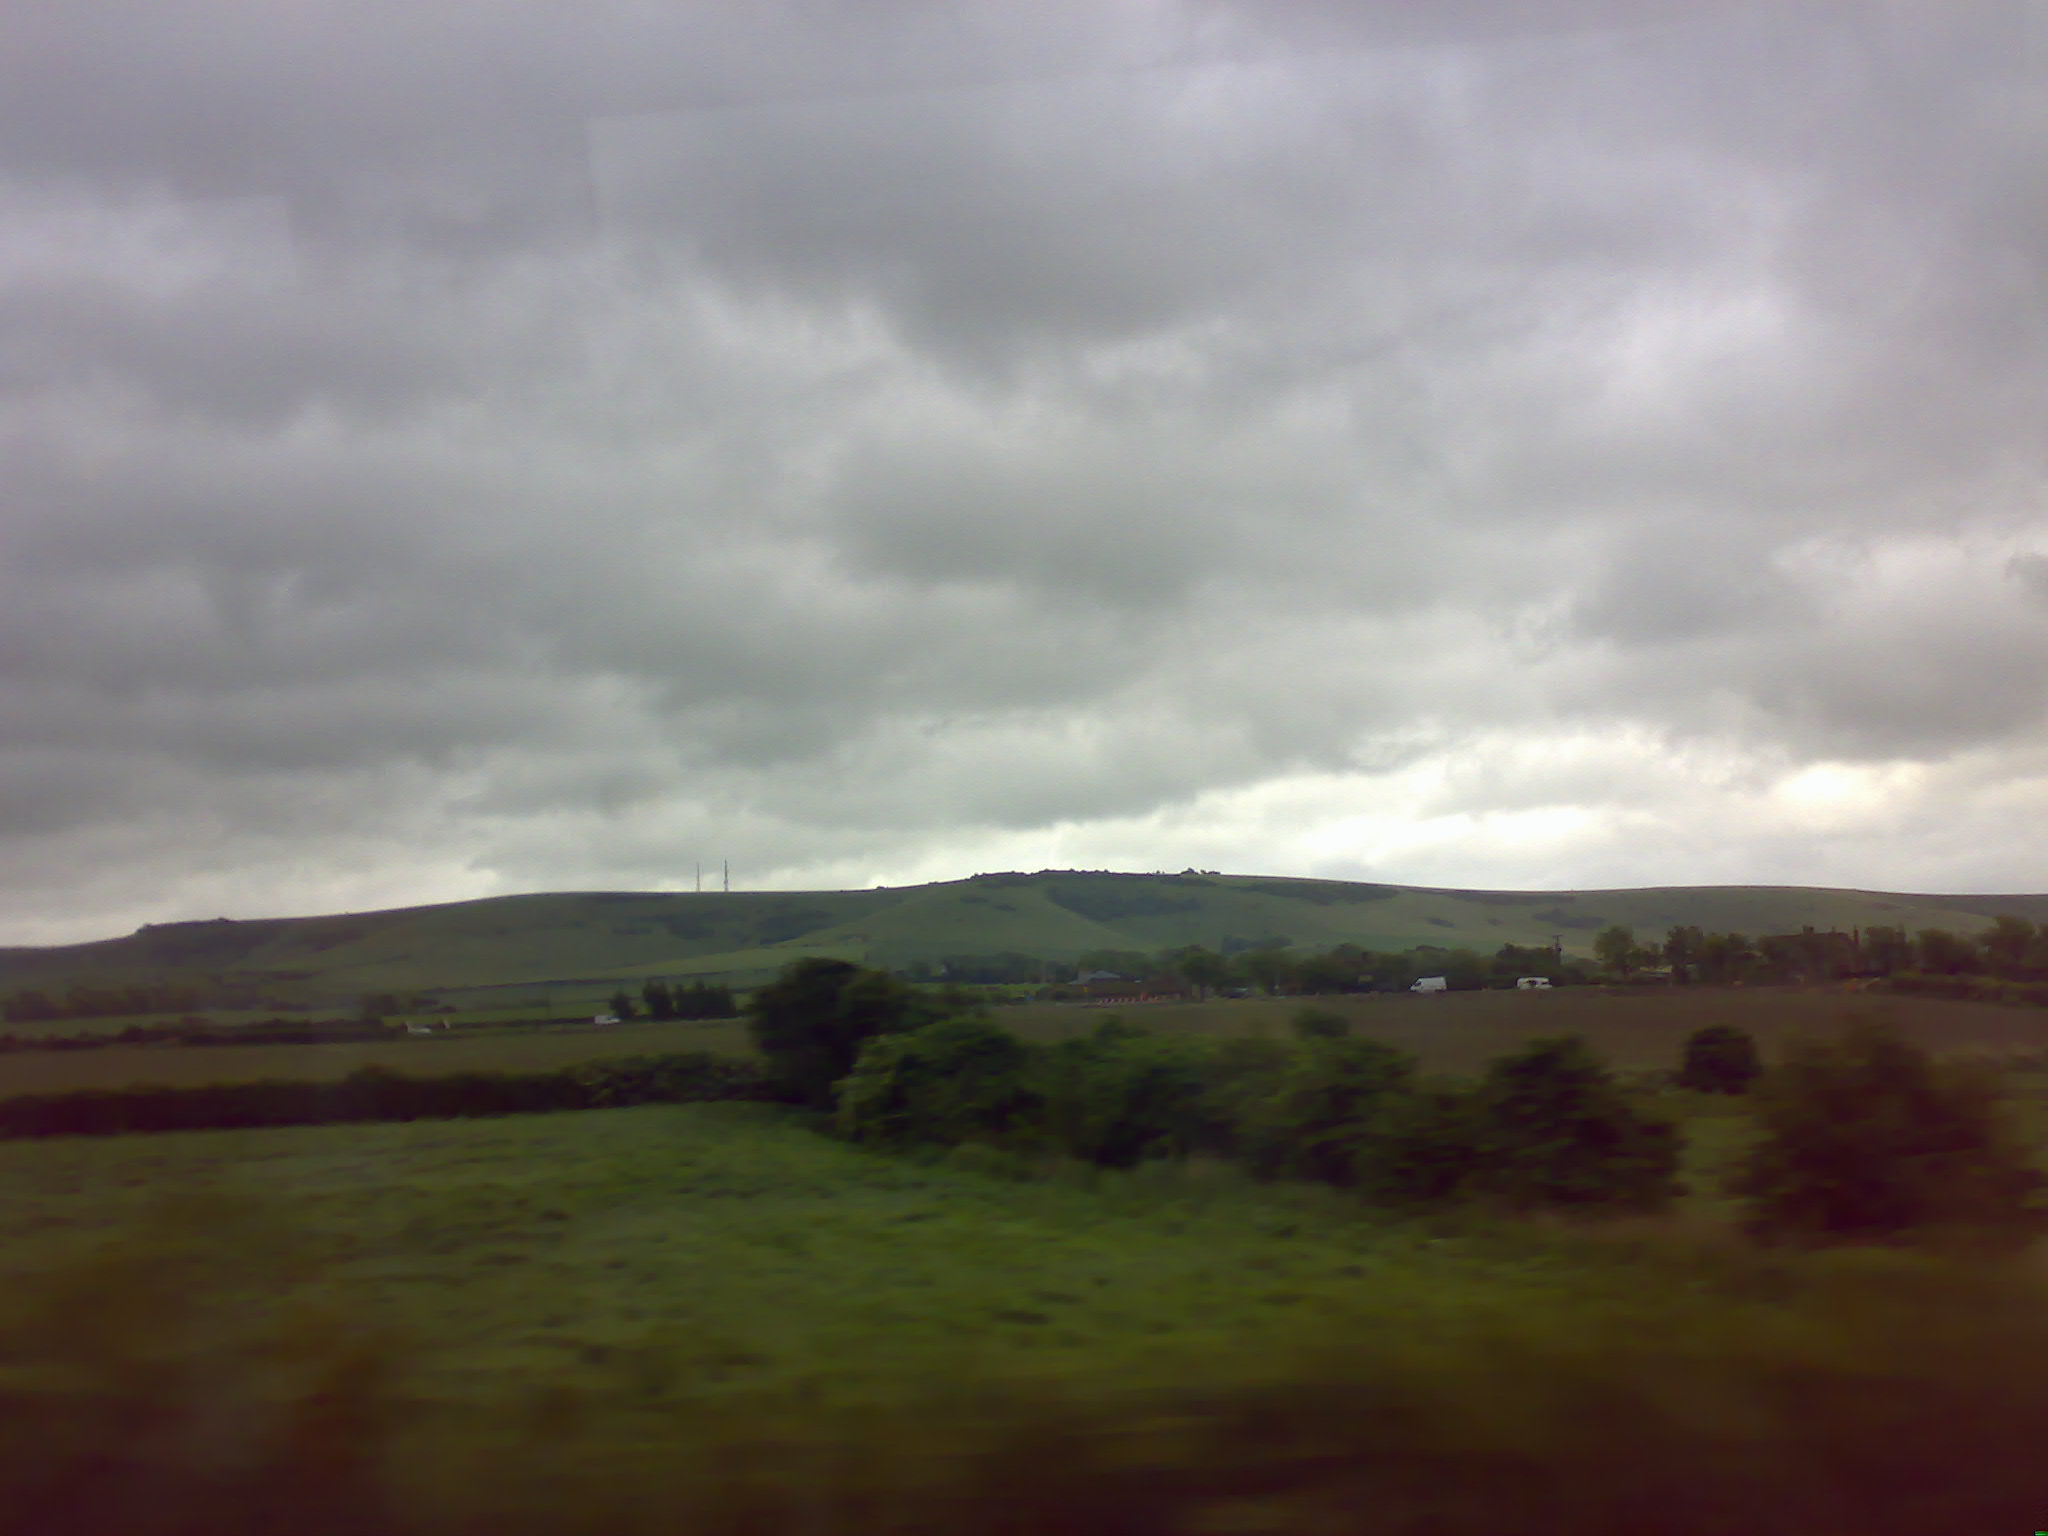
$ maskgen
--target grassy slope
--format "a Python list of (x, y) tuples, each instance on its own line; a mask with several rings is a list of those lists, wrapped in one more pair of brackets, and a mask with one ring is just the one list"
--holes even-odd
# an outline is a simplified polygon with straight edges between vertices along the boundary
[(2048, 896), (1950, 897), (1772, 887), (1669, 888), (1567, 893), (1488, 893), (1255, 877), (1053, 875), (989, 877), (895, 890), (783, 893), (571, 893), (506, 897), (440, 906), (314, 918), (160, 925), (121, 939), (58, 948), (0, 950), (0, 991), (234, 976), (311, 1007), (347, 1007), (364, 992), (421, 988), (545, 987), (700, 975), (748, 985), (799, 954), (830, 953), (892, 965), (914, 958), (1008, 950), (1065, 959), (1094, 948), (1135, 948), (1280, 937), (1307, 947), (1349, 942), (1381, 950), (1432, 944), (1492, 951), (1504, 942), (1563, 945), (1583, 953), (1600, 927), (1619, 921), (1651, 936), (1678, 922), (1756, 934), (1831, 927), (1980, 928), (1998, 911), (2048, 919)]

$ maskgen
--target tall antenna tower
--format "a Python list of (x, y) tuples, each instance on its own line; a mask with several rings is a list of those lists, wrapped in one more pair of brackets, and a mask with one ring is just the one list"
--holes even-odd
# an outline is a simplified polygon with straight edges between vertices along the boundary
[(729, 893), (730, 889), (730, 874), (729, 861), (725, 861), (722, 866), (722, 890)]
[(702, 890), (702, 867), (700, 861), (695, 867), (695, 890), (700, 894)]

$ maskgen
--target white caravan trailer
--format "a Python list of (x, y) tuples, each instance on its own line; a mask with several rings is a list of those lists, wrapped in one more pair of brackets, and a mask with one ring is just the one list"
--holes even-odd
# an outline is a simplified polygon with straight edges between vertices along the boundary
[(1418, 994), (1441, 993), (1447, 991), (1447, 979), (1442, 976), (1420, 978), (1413, 983), (1410, 990)]
[(1517, 990), (1549, 990), (1553, 985), (1548, 977), (1522, 977), (1517, 979), (1516, 984)]

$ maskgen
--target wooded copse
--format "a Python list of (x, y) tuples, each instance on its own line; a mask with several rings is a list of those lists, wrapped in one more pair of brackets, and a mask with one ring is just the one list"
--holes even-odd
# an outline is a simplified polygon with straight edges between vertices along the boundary
[[(1678, 1125), (1643, 1102), (1576, 1036), (1537, 1037), (1495, 1059), (1476, 1079), (1423, 1076), (1417, 1058), (1391, 1044), (1352, 1036), (1346, 1020), (1304, 1008), (1291, 1039), (1156, 1034), (1111, 1016), (1090, 1033), (1048, 1044), (1023, 1040), (980, 1012), (960, 1012), (886, 974), (832, 959), (797, 962), (752, 1001), (749, 1020), (772, 1093), (826, 1114), (838, 1135), (880, 1149), (971, 1149), (991, 1171), (1019, 1176), (1047, 1158), (1125, 1169), (1153, 1159), (1204, 1156), (1236, 1162), (1258, 1177), (1328, 1183), (1395, 1210), (1463, 1205), (1499, 1210), (1655, 1213), (1679, 1197), (1683, 1139)], [(2033, 1151), (2014, 1132), (1991, 1074), (1942, 1064), (1883, 1024), (1852, 1021), (1838, 1041), (1796, 1045), (1780, 1073), (1764, 1072), (1751, 1037), (1730, 1025), (1707, 1026), (1688, 1042), (1678, 1082), (1700, 1092), (1758, 1096), (1761, 1136), (1726, 1184), (1758, 1237), (1885, 1240), (1942, 1227), (2009, 1242), (2028, 1239), (2048, 1226)]]

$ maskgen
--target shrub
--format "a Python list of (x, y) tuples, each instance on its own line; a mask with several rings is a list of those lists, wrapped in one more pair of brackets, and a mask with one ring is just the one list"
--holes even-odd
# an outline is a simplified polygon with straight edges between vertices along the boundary
[(1743, 1094), (1762, 1070), (1754, 1038), (1747, 1032), (1731, 1025), (1715, 1024), (1694, 1031), (1687, 1039), (1676, 1085), (1693, 1091), (1729, 1094)]
[(1201, 1131), (1195, 1150), (1222, 1157), (1249, 1160), (1251, 1140), (1255, 1137), (1262, 1104), (1276, 1091), (1298, 1059), (1301, 1048), (1297, 1043), (1260, 1036), (1236, 1036), (1216, 1040), (1205, 1053), (1203, 1064), (1207, 1080), (1201, 1107)]
[(1041, 1097), (1026, 1080), (1033, 1054), (1024, 1042), (995, 1024), (969, 1017), (932, 1024), (914, 1032), (870, 1038), (852, 1071), (838, 1086), (837, 1127), (853, 1141), (897, 1147), (914, 1143), (954, 1144), (971, 1141), (1000, 1141), (1020, 1134), (1036, 1121)]
[(1665, 1206), (1679, 1191), (1676, 1175), (1682, 1149), (1676, 1127), (1638, 1112), (1580, 1037), (1567, 1036), (1536, 1040), (1491, 1064), (1468, 1106), (1447, 1105), (1450, 1125), (1466, 1122), (1476, 1143), (1463, 1188), (1485, 1201), (1515, 1209), (1573, 1207), (1648, 1212)]
[(1727, 1191), (1745, 1203), (1747, 1229), (1765, 1239), (1890, 1241), (1918, 1233), (1947, 1232), (1979, 1239), (2019, 1241), (2042, 1228), (2041, 1176), (2008, 1125), (1994, 1077), (1980, 1067), (1941, 1065), (1886, 1024), (1854, 1019), (1839, 1039), (1798, 1044), (1756, 1094), (1762, 1137), (1730, 1178)]
[(780, 1090), (794, 1101), (815, 1109), (832, 1108), (834, 1086), (852, 1071), (865, 1042), (879, 1035), (906, 1032), (936, 1019), (936, 1004), (887, 973), (832, 959), (810, 958), (786, 966), (775, 982), (755, 993), (748, 1006), (750, 1033)]
[(1371, 1198), (1398, 1207), (1426, 1207), (1454, 1203), (1476, 1189), (1483, 1171), (1484, 1126), (1474, 1087), (1446, 1082), (1423, 1083), (1385, 1102), (1372, 1135), (1359, 1145), (1351, 1162), (1355, 1184)]
[(1058, 1150), (1103, 1167), (1131, 1167), (1151, 1156), (1183, 1156), (1219, 1135), (1214, 1096), (1213, 1046), (1203, 1040), (1154, 1036), (1111, 1017), (1091, 1035), (1060, 1042), (1045, 1053), (1040, 1069), (1048, 1134)]
[(1413, 1056), (1378, 1041), (1322, 1038), (1306, 1041), (1272, 1090), (1247, 1111), (1242, 1136), (1246, 1161), (1254, 1172), (1266, 1177), (1297, 1177), (1346, 1187), (1359, 1181), (1358, 1162), (1389, 1100), (1409, 1088), (1416, 1066)]
[(470, 1072), (415, 1077), (377, 1066), (365, 1067), (336, 1082), (265, 1081), (184, 1087), (144, 1086), (0, 1098), (0, 1139), (468, 1117), (528, 1113), (643, 1103), (767, 1097), (767, 1082), (756, 1064), (697, 1052), (592, 1062), (562, 1071), (516, 1074)]

